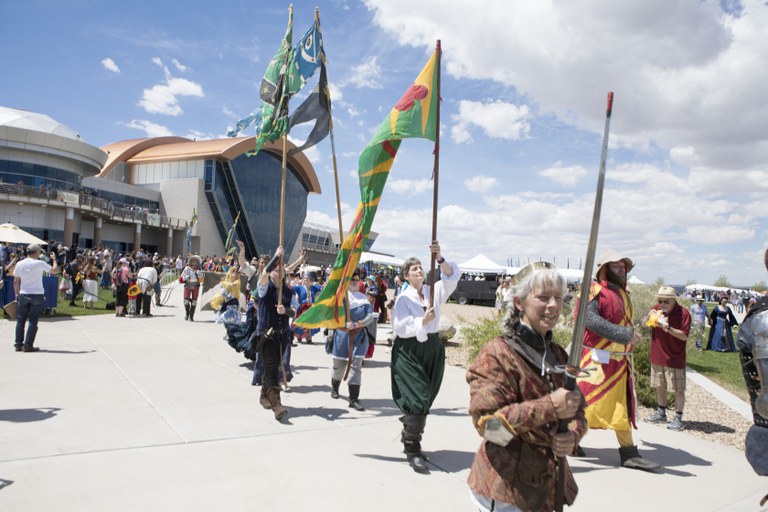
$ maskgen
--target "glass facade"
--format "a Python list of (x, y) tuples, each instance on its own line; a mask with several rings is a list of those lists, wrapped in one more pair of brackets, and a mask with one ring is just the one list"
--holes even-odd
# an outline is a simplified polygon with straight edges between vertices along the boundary
[[(244, 154), (230, 162), (244, 208), (242, 215), (247, 215), (248, 220), (259, 254), (273, 254), (279, 243), (280, 207), (282, 164), (278, 157), (266, 151), (261, 151), (256, 156), (250, 157)], [(306, 215), (308, 191), (289, 164), (286, 175), (286, 183), (284, 225), (283, 235), (285, 254), (290, 255), (299, 236)], [(229, 221), (227, 230), (233, 222)]]
[(77, 173), (43, 165), (10, 160), (0, 159), (0, 178), (4, 184), (16, 184), (20, 181), (25, 185), (34, 187), (38, 187), (42, 184), (53, 189), (66, 190), (79, 190), (80, 186), (81, 176)]

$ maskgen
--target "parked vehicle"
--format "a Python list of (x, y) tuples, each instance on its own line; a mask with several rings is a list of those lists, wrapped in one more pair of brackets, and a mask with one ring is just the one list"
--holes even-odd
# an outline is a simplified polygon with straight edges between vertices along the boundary
[(473, 304), (490, 306), (494, 306), (495, 302), (495, 292), (500, 283), (498, 274), (490, 274), (468, 275), (466, 274), (461, 277), (456, 289), (448, 300), (454, 300), (459, 304)]

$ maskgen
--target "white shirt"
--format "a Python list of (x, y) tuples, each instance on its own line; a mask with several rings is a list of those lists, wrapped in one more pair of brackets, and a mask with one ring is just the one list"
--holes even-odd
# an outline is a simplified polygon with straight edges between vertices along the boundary
[(155, 268), (151, 266), (140, 268), (137, 274), (137, 283), (142, 293), (146, 294), (148, 289), (151, 289), (157, 280), (157, 272)]
[(420, 342), (427, 342), (428, 334), (438, 332), (440, 319), (441, 304), (446, 302), (457, 286), (461, 273), (455, 263), (448, 263), (453, 272), (451, 276), (443, 274), (441, 280), (434, 285), (435, 295), (434, 305), (435, 319), (427, 325), (423, 325), (422, 319), (429, 304), (430, 286), (422, 285), (424, 299), (423, 303), (414, 287), (408, 286), (398, 295), (392, 311), (393, 330), (399, 338), (415, 338)]
[(19, 277), (20, 281), (19, 294), (38, 295), (44, 295), (44, 290), (42, 281), (43, 273), (50, 271), (52, 267), (47, 263), (38, 259), (27, 257), (21, 261), (15, 266), (14, 273), (14, 277)]

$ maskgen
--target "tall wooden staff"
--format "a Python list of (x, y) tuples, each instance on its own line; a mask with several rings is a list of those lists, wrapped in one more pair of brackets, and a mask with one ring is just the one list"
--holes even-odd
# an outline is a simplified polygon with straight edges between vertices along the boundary
[[(433, 154), (434, 156), (433, 179), (434, 180), (433, 193), (432, 230), (432, 234), (431, 238), (432, 242), (437, 241), (437, 224), (438, 202), (439, 174), (439, 146), (440, 124), (440, 109), (441, 97), (440, 93), (441, 87), (441, 42), (438, 38), (436, 45), (437, 86), (436, 96), (437, 104), (436, 114), (435, 141)], [(431, 251), (430, 264), (430, 307), (434, 306), (435, 267), (436, 260), (435, 254)]]
[[(578, 311), (574, 327), (570, 351), (566, 369), (566, 389), (570, 391), (575, 390), (576, 384), (576, 379), (581, 372), (580, 363), (583, 344), (585, 318), (590, 289), (592, 268), (594, 264), (605, 177), (609, 131), (612, 112), (613, 92), (608, 92), (607, 107), (596, 195), (591, 228), (586, 259), (581, 286)], [(558, 459), (558, 475), (555, 500), (555, 511), (563, 512), (566, 458), (563, 456)], [(558, 425), (558, 433), (567, 432), (570, 419), (560, 419)]]

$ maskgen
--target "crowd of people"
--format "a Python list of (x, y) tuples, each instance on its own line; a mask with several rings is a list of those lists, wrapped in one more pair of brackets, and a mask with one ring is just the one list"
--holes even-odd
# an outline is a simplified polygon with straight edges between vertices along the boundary
[[(578, 375), (575, 390), (565, 389), (567, 352), (553, 341), (552, 334), (569, 293), (567, 281), (550, 262), (534, 262), (503, 282), (499, 298), (504, 311), (500, 335), (486, 343), (466, 373), (470, 393), (469, 414), (482, 441), (467, 477), (473, 502), (482, 511), (552, 510), (558, 498), (571, 505), (579, 492), (566, 457), (586, 455), (579, 443), (591, 428), (615, 431), (621, 467), (659, 473), (663, 466), (642, 456), (632, 436), (638, 427), (634, 388), (634, 347), (642, 342), (626, 277), (635, 264), (629, 257), (607, 250), (598, 258), (595, 276), (586, 294), (585, 328), (579, 366), (591, 371)], [(60, 270), (69, 278), (72, 302), (81, 291), (90, 296), (97, 286), (116, 286), (118, 317), (133, 311), (121, 299), (129, 287), (136, 287), (136, 313), (150, 316), (151, 290), (156, 284), (158, 272), (167, 266), (176, 269), (184, 289), (185, 319), (192, 322), (204, 271), (222, 271), (233, 287), (222, 286), (234, 302), (221, 302), (220, 315), (232, 305), (240, 320), (240, 275), (244, 275), (248, 320), (254, 326), (246, 341), (254, 356), (253, 384), (260, 386), (260, 404), (280, 421), (289, 414), (280, 397), (291, 378), (291, 347), (310, 342), (317, 330), (293, 325), (296, 316), (313, 305), (331, 270), (310, 270), (303, 254), (293, 263), (283, 262), (283, 249), (278, 247), (273, 258), (246, 258), (242, 243), (237, 258), (165, 257), (143, 253), (116, 256), (108, 250), (65, 253), (60, 264), (60, 250), (42, 258), (40, 246), (28, 245), (25, 258), (14, 263), (14, 284), (20, 301), (14, 349), (33, 352), (42, 293), (40, 276)], [(357, 269), (345, 284), (347, 322), (327, 334), (326, 350), (330, 357), (330, 397), (340, 399), (342, 382), (347, 380), (349, 409), (364, 411), (361, 397), (363, 362), (375, 341), (374, 324), (390, 319), (394, 337), (390, 363), (392, 399), (401, 412), (401, 440), (406, 460), (415, 473), (429, 473), (429, 465), (421, 444), (431, 407), (440, 390), (445, 366), (445, 348), (438, 334), (442, 306), (455, 289), (461, 274), (457, 266), (444, 260), (439, 243), (433, 242), (428, 249), (439, 265), (441, 279), (432, 286), (426, 283), (424, 268), (418, 258), (406, 258), (395, 281), (395, 298), (388, 302), (386, 274)], [(705, 294), (695, 295), (690, 311), (680, 304), (675, 289), (662, 285), (656, 293), (656, 304), (643, 314), (643, 323), (651, 328), (650, 348), (651, 384), (657, 391), (657, 409), (644, 421), (663, 424), (672, 431), (684, 430), (686, 344), (691, 335), (701, 347), (704, 339), (694, 330), (711, 322), (708, 350), (736, 350), (729, 328), (736, 324), (728, 294), (720, 295), (718, 304), (708, 315)], [(756, 417), (748, 439), (748, 457), (758, 473), (766, 474), (764, 444), (768, 396), (764, 379), (768, 366), (768, 334), (765, 298), (753, 304), (737, 340)], [(674, 417), (667, 419), (667, 393), (674, 394)]]

